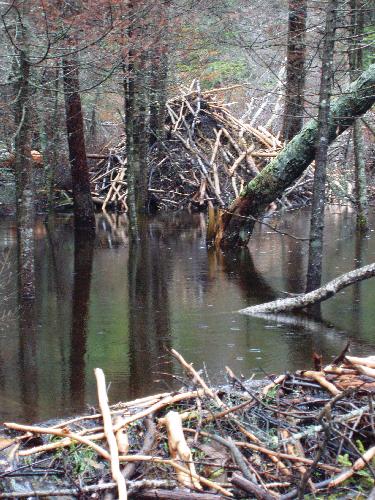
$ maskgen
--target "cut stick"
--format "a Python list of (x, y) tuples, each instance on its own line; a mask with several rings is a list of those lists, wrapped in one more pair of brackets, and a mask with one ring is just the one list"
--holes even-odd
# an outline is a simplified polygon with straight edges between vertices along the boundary
[(272, 389), (283, 382), (286, 378), (286, 374), (278, 376), (273, 382), (272, 382), (264, 387), (261, 392), (263, 396), (266, 396), (271, 389)]
[(330, 392), (331, 394), (335, 396), (341, 393), (334, 384), (326, 380), (326, 379), (323, 372), (311, 371), (301, 371), (303, 372), (296, 373), (302, 375), (305, 377), (310, 378), (316, 381), (319, 385)]
[(345, 356), (346, 359), (352, 364), (366, 366), (370, 368), (374, 368), (375, 370), (375, 356), (371, 356), (362, 358), (353, 356)]
[(187, 443), (183, 431), (182, 420), (178, 412), (173, 411), (169, 411), (165, 417), (165, 423), (167, 431), (169, 449), (172, 459), (186, 464), (191, 474), (186, 474), (178, 470), (177, 471), (177, 478), (180, 484), (189, 488), (193, 488), (201, 490), (202, 488), (199, 482), (195, 478), (196, 472), (192, 457), (191, 451)]
[(113, 480), (117, 483), (119, 500), (127, 500), (127, 492), (125, 479), (121, 472), (119, 459), (118, 446), (112, 424), (112, 420), (110, 410), (108, 403), (108, 398), (106, 389), (105, 376), (103, 370), (99, 368), (95, 368), (94, 372), (95, 374), (97, 385), (98, 399), (103, 418), (104, 429), (110, 452), (111, 471)]
[(358, 364), (353, 364), (353, 365), (356, 369), (358, 371), (362, 374), (374, 379), (375, 379), (375, 369), (365, 366)]
[[(98, 453), (99, 455), (108, 460), (110, 460), (110, 455), (105, 449), (100, 446), (96, 444), (91, 440), (79, 434), (64, 429), (60, 429), (48, 427), (31, 426), (8, 422), (3, 424), (8, 428), (15, 430), (32, 432), (38, 434), (49, 434), (54, 435), (65, 438), (69, 438), (69, 443), (67, 440), (65, 446), (67, 446), (73, 442), (73, 441), (77, 441), (90, 447)], [(57, 449), (61, 446), (56, 446)], [(93, 438), (95, 436), (89, 436)], [(104, 438), (104, 433), (102, 435)], [(21, 454), (24, 456), (26, 454)]]
[(180, 363), (186, 370), (189, 374), (193, 376), (193, 381), (201, 386), (206, 394), (215, 401), (217, 405), (221, 408), (224, 406), (223, 402), (219, 399), (217, 395), (209, 388), (205, 382), (192, 366), (191, 364), (187, 363), (183, 357), (175, 350), (171, 348), (171, 353)]
[(206, 486), (219, 492), (224, 495), (229, 497), (233, 497), (232, 493), (231, 493), (218, 484), (199, 475), (195, 473), (192, 475), (188, 469), (182, 466), (171, 459), (163, 459), (159, 457), (150, 456), (146, 455), (127, 455), (125, 456), (119, 456), (120, 462), (150, 462), (173, 466), (177, 471), (177, 469), (186, 474), (190, 474), (196, 479)]
[[(82, 441), (82, 434), (88, 431), (82, 431), (82, 433), (72, 433), (53, 428), (33, 427), (12, 423), (8, 423), (3, 425), (5, 425), (12, 429), (29, 431), (38, 433), (40, 428), (40, 433), (56, 435), (67, 438), (58, 443), (53, 443), (32, 448), (29, 450), (23, 450), (19, 452), (19, 456), (26, 456), (41, 452), (48, 451), (70, 445), (75, 440), (91, 446), (92, 441), (103, 439), (105, 436), (104, 432), (100, 432), (90, 435), (90, 440)], [(202, 388), (200, 390), (177, 394), (167, 393), (168, 395), (142, 411), (125, 418), (122, 423), (114, 424), (114, 433), (123, 427), (154, 412), (158, 411), (166, 406), (185, 400), (197, 397), (201, 397), (206, 393)], [(101, 454), (104, 458), (109, 459), (109, 455), (104, 448), (99, 447), (105, 455)], [(97, 432), (99, 428), (92, 428), (90, 432)]]
[[(310, 465), (313, 463), (313, 460), (285, 453), (273, 451), (261, 446), (255, 444), (244, 442), (237, 442), (236, 440), (235, 444), (240, 447), (248, 448), (252, 450), (257, 451), (266, 455), (270, 458), (274, 457), (284, 459), (303, 464)], [(332, 472), (341, 472), (341, 469), (337, 467), (322, 463), (318, 463), (317, 466), (318, 468)]]
[(361, 458), (358, 459), (349, 470), (346, 471), (336, 477), (328, 484), (328, 488), (332, 488), (340, 484), (351, 477), (357, 472), (365, 468), (370, 461), (375, 457), (375, 445), (366, 451)]

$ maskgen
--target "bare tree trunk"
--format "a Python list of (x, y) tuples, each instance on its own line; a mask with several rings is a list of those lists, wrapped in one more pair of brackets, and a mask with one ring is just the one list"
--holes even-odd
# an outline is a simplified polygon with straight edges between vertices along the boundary
[(32, 130), (31, 117), (30, 64), (28, 56), (28, 34), (23, 19), (19, 28), (20, 34), (18, 58), (19, 67), (16, 88), (17, 97), (15, 105), (15, 120), (17, 128), (15, 143), (16, 200), (17, 214), (18, 260), (18, 278), (19, 294), (22, 299), (27, 298), (31, 299), (35, 298), (34, 240), (34, 201), (33, 168), (30, 154)]
[[(260, 216), (268, 205), (282, 194), (286, 188), (293, 184), (310, 164), (315, 156), (318, 133), (317, 121), (313, 119), (306, 124), (303, 129), (283, 150), (276, 158), (272, 161), (251, 181), (244, 188), (241, 194), (226, 211), (221, 212), (215, 235), (215, 245), (222, 248), (247, 245), (252, 233), (256, 218)], [(375, 83), (375, 64), (372, 64), (346, 91), (342, 96), (333, 103), (329, 116), (329, 125), (328, 142), (330, 143), (344, 131), (353, 124), (354, 120), (364, 114), (372, 106), (375, 101), (374, 87)]]
[(166, 38), (168, 33), (169, 13), (170, 0), (166, 0), (160, 4), (158, 15), (154, 23), (156, 25), (165, 26), (164, 30), (158, 29), (155, 30), (157, 34), (154, 44), (154, 48), (151, 51), (151, 66), (150, 85), (151, 89), (150, 116), (150, 121), (149, 125), (150, 131), (150, 146), (157, 142), (164, 140), (165, 131), (164, 127), (165, 119), (165, 114), (167, 95), (168, 63), (168, 39)]
[(289, 0), (289, 23), (287, 53), (287, 67), (285, 97), (285, 104), (282, 135), (285, 141), (289, 141), (297, 134), (301, 131), (303, 125), (304, 105), (305, 71), (306, 45), (306, 15), (307, 13), (306, 0)]
[(75, 221), (75, 226), (83, 228), (91, 228), (94, 232), (95, 228), (94, 208), (91, 196), (90, 184), (85, 145), (84, 130), (81, 101), (79, 91), (79, 70), (77, 53), (64, 57), (62, 62), (64, 83), (64, 90), (66, 113), (66, 122), (68, 138), (69, 152), (69, 156), (71, 168), (73, 188), (73, 197)]
[[(51, 215), (53, 210), (54, 192), (55, 172), (58, 160), (58, 145), (59, 115), (59, 89), (60, 69), (58, 65), (57, 65), (54, 71), (50, 70), (51, 79), (48, 83), (48, 95), (52, 111), (45, 111), (45, 117), (47, 137), (47, 148), (43, 155), (45, 163), (46, 179), (48, 214)], [(54, 127), (50, 126), (50, 122), (54, 124)]]
[[(368, 213), (367, 190), (366, 168), (364, 156), (364, 143), (361, 120), (356, 120), (354, 124), (353, 142), (355, 159), (355, 195), (357, 215), (356, 220), (357, 231), (366, 232), (368, 229)], [(352, 35), (349, 46), (349, 64), (351, 75), (351, 81), (355, 80), (363, 69), (363, 51), (362, 47), (364, 27), (364, 7), (363, 0), (350, 0), (351, 18), (351, 27)]]
[[(132, 235), (135, 239), (139, 239), (138, 222), (139, 215), (147, 211), (148, 189), (147, 181), (148, 175), (148, 166), (147, 157), (149, 141), (147, 131), (148, 103), (146, 88), (146, 54), (141, 42), (145, 27), (141, 26), (137, 30), (132, 27), (127, 30), (126, 36), (128, 44), (131, 48), (128, 53), (127, 60), (123, 62), (124, 74), (125, 112), (125, 123), (127, 151), (128, 212), (129, 216), (129, 226)], [(140, 6), (131, 0), (128, 0), (128, 16), (133, 19), (137, 13), (135, 8)]]
[(338, 0), (330, 0), (327, 7), (326, 21), (324, 38), (319, 98), (318, 129), (318, 136), (316, 149), (314, 183), (311, 213), (310, 234), (309, 255), (307, 275), (306, 293), (319, 287), (321, 282), (323, 246), (324, 217), (326, 196), (325, 191), (327, 159), (329, 143), (329, 122), (330, 106), (333, 78), (333, 63), (336, 25)]

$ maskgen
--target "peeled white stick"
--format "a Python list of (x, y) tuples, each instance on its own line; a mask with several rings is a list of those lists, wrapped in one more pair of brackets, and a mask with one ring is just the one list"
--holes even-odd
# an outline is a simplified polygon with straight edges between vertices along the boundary
[(100, 408), (103, 418), (104, 431), (109, 447), (111, 462), (111, 469), (113, 480), (118, 484), (118, 500), (127, 500), (127, 492), (125, 479), (121, 472), (119, 458), (118, 447), (115, 435), (113, 429), (111, 415), (109, 406), (104, 373), (102, 369), (96, 368), (94, 371), (97, 383), (98, 399)]
[(165, 422), (167, 430), (169, 451), (173, 460), (180, 461), (187, 466), (190, 472), (190, 475), (177, 470), (177, 477), (179, 482), (184, 486), (201, 490), (202, 488), (199, 482), (196, 478), (196, 473), (194, 463), (193, 463), (191, 451), (186, 441), (183, 431), (181, 416), (178, 412), (173, 411), (169, 411), (165, 417)]

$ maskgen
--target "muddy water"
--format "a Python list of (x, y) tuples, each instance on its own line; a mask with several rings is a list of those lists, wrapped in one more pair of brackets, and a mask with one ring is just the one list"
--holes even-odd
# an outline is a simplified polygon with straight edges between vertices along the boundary
[[(14, 220), (0, 221), (0, 248), (2, 259), (0, 274), (0, 420), (36, 421), (81, 412), (97, 402), (93, 371), (94, 367), (103, 367), (109, 384), (109, 396), (113, 402), (179, 386), (181, 371), (165, 354), (165, 348), (174, 347), (198, 367), (204, 366), (212, 382), (222, 381), (225, 364), (246, 377), (263, 375), (310, 366), (312, 351), (322, 352), (327, 361), (338, 352), (349, 337), (357, 354), (375, 353), (375, 279), (344, 290), (335, 298), (324, 304), (321, 321), (295, 314), (268, 320), (245, 317), (236, 312), (241, 308), (303, 290), (307, 256), (306, 242), (275, 234), (264, 226), (256, 230), (248, 251), (220, 254), (205, 249), (205, 216), (185, 214), (174, 216), (162, 214), (146, 223), (140, 246), (129, 245), (125, 218), (112, 216), (98, 218), (97, 238), (92, 244), (84, 237), (75, 239), (70, 218), (58, 218), (48, 229), (41, 221), (36, 224), (36, 278), (37, 298), (34, 304), (20, 303), (17, 297), (16, 243)], [(356, 238), (352, 211), (332, 207), (327, 214), (324, 272), (324, 282), (352, 268), (375, 260), (375, 240), (373, 231), (366, 239)], [(300, 211), (285, 214), (282, 219), (273, 221), (281, 229), (301, 238), (308, 236), (308, 212)]]

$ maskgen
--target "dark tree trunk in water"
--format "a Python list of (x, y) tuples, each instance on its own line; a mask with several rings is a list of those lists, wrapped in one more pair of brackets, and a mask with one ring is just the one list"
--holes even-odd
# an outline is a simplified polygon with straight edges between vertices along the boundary
[(306, 292), (309, 292), (319, 287), (321, 283), (323, 248), (324, 216), (326, 196), (325, 191), (327, 159), (329, 143), (329, 120), (331, 96), (333, 79), (333, 62), (335, 39), (338, 0), (330, 0), (327, 9), (326, 22), (324, 38), (319, 99), (318, 128), (315, 162), (314, 185), (311, 211), (309, 256), (307, 273)]
[[(366, 168), (364, 154), (364, 143), (361, 120), (356, 120), (353, 127), (353, 141), (355, 160), (355, 195), (357, 216), (356, 219), (357, 230), (365, 233), (368, 229), (368, 212), (367, 191)], [(350, 0), (352, 35), (349, 46), (349, 63), (351, 74), (351, 81), (355, 80), (363, 69), (363, 51), (362, 47), (364, 28), (364, 5), (363, 0)]]
[[(317, 120), (313, 119), (306, 124), (303, 129), (284, 149), (276, 158), (272, 161), (250, 182), (244, 188), (240, 197), (236, 199), (229, 209), (220, 215), (216, 231), (215, 244), (220, 247), (246, 246), (255, 225), (254, 217), (259, 217), (268, 205), (282, 194), (286, 188), (293, 184), (314, 159), (318, 135), (318, 125)], [(375, 64), (372, 64), (349, 88), (345, 93), (332, 104), (328, 120), (328, 142), (330, 143), (345, 130), (352, 125), (356, 118), (364, 114), (375, 103)]]
[(89, 311), (91, 282), (95, 236), (91, 230), (85, 230), (75, 227), (74, 234), (74, 277), (72, 299), (72, 310), (70, 364), (70, 392), (73, 404), (75, 408), (82, 408), (85, 402), (84, 398), (85, 392), (85, 357), (87, 346), (87, 326)]
[[(168, 288), (169, 278), (169, 269), (163, 256), (163, 233), (155, 228), (147, 234), (148, 225), (144, 221), (139, 224), (139, 234), (141, 245), (130, 237), (129, 242), (128, 276), (129, 306), (129, 361), (130, 381), (129, 394), (132, 399), (144, 393), (144, 383), (149, 387), (158, 372), (170, 372), (170, 365), (165, 363), (162, 359), (170, 345), (170, 312)], [(139, 316), (142, 310), (142, 317)]]
[(71, 168), (73, 188), (73, 200), (74, 206), (75, 226), (81, 228), (91, 228), (94, 232), (95, 228), (94, 208), (91, 196), (88, 168), (86, 155), (83, 120), (81, 102), (79, 91), (79, 75), (77, 54), (63, 58), (63, 63), (64, 91), (66, 111), (66, 122), (68, 138), (69, 156)]
[(289, 23), (287, 53), (287, 67), (285, 97), (285, 104), (282, 135), (285, 141), (289, 141), (297, 134), (301, 131), (303, 125), (304, 103), (305, 73), (306, 41), (306, 0), (289, 0)]
[[(32, 129), (31, 124), (31, 110), (30, 106), (31, 96), (29, 80), (30, 76), (30, 64), (28, 58), (27, 49), (23, 48), (19, 50), (19, 60), (18, 81), (16, 86), (17, 98), (15, 105), (15, 119), (17, 127), (17, 132), (15, 140), (15, 154), (16, 190), (18, 253), (18, 270), (19, 293), (22, 298), (34, 299), (35, 295), (34, 247), (34, 201), (33, 168), (30, 154)], [(24, 33), (22, 43), (26, 46), (25, 40), (26, 34)], [(22, 27), (23, 33), (26, 28)]]

